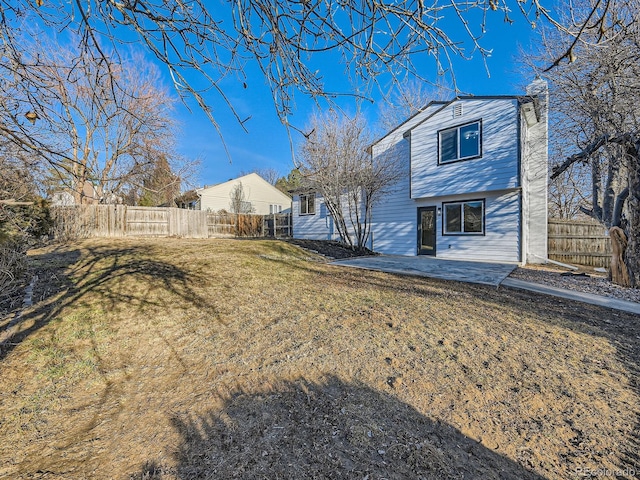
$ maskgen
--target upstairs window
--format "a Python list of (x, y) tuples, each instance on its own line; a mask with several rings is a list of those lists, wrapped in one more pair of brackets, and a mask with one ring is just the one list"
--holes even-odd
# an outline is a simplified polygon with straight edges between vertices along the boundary
[(299, 215), (315, 215), (315, 192), (310, 194), (303, 194), (299, 196), (300, 200), (300, 208)]
[(443, 203), (444, 210), (443, 229), (445, 235), (462, 235), (466, 234), (477, 235), (484, 235), (484, 200), (476, 200), (474, 201)]
[(471, 123), (444, 130), (438, 132), (439, 148), (439, 164), (447, 163), (481, 157), (481, 120)]
[(280, 205), (274, 204), (270, 204), (269, 208), (270, 212), (270, 214), (277, 214), (281, 213), (282, 209), (282, 206)]

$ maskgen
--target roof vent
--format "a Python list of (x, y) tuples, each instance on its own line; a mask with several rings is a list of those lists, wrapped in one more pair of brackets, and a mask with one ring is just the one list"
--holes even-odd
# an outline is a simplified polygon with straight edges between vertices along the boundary
[(462, 103), (458, 103), (453, 105), (453, 118), (461, 117), (463, 114), (463, 105)]

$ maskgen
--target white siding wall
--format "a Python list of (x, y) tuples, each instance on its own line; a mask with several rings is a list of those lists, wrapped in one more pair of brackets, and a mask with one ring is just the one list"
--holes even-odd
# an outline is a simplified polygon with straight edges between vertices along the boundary
[(380, 253), (402, 255), (417, 255), (418, 225), (417, 211), (418, 207), (434, 206), (442, 208), (443, 202), (485, 199), (485, 235), (443, 235), (443, 216), (439, 214), (436, 224), (436, 258), (474, 260), (516, 263), (520, 263), (520, 195), (518, 190), (495, 193), (479, 193), (414, 200), (404, 199), (399, 195), (384, 202), (375, 212), (374, 237), (374, 249)]
[(399, 183), (374, 206), (373, 211), (371, 230), (372, 249), (381, 253), (404, 255), (416, 255), (417, 233), (417, 217), (416, 202), (410, 198), (410, 176), (409, 172), (410, 150), (409, 140), (402, 137), (402, 131), (400, 134), (392, 135), (374, 147), (373, 155), (382, 154), (391, 154), (403, 159), (401, 166), (405, 173)]
[(536, 80), (527, 89), (528, 95), (538, 95), (538, 112), (539, 116), (537, 124), (528, 125), (523, 119), (522, 124), (522, 133), (523, 149), (522, 158), (523, 208), (523, 217), (525, 221), (523, 227), (523, 242), (525, 246), (525, 263), (542, 263), (547, 258), (548, 238), (548, 181), (548, 93), (546, 81)]
[[(375, 206), (372, 225), (373, 249), (381, 253), (403, 255), (417, 255), (418, 225), (417, 208), (427, 206), (442, 207), (443, 202), (478, 199), (485, 199), (485, 236), (442, 235), (442, 214), (437, 218), (436, 257), (443, 258), (493, 261), (518, 263), (521, 259), (520, 224), (520, 196), (518, 187), (518, 144), (517, 101), (510, 99), (464, 100), (463, 116), (454, 119), (452, 113), (453, 104), (444, 106), (438, 105), (428, 112), (432, 117), (418, 117), (399, 130), (391, 133), (374, 146), (374, 155), (391, 154), (405, 158), (406, 177)], [(483, 122), (483, 158), (437, 166), (437, 130), (481, 118)], [(411, 139), (405, 139), (402, 134), (411, 128)], [(411, 158), (411, 166), (412, 184), (410, 183), (409, 164)], [(487, 194), (486, 189), (498, 190)], [(431, 155), (425, 153), (430, 147)]]
[(449, 201), (485, 199), (485, 235), (480, 236), (472, 235), (442, 235), (443, 227), (442, 222), (443, 216), (438, 217), (437, 225), (436, 254), (438, 258), (516, 263), (520, 263), (520, 196), (518, 191), (513, 191), (495, 194), (476, 194), (452, 197), (445, 197), (438, 199), (440, 203)]
[[(411, 194), (413, 198), (421, 198), (481, 191), (495, 191), (519, 187), (518, 130), (518, 119), (517, 100), (513, 98), (493, 98), (489, 99), (460, 99), (442, 108), (435, 114), (411, 130), (412, 179)], [(438, 165), (438, 131), (466, 123), (482, 119), (482, 158), (460, 161)], [(453, 109), (461, 103), (463, 108), (463, 115), (454, 118)]]
[(300, 197), (297, 193), (293, 198), (293, 234), (294, 238), (320, 240), (337, 240), (339, 237), (333, 224), (333, 220), (328, 213), (322, 197), (316, 194), (315, 203), (315, 214), (311, 215), (300, 215)]

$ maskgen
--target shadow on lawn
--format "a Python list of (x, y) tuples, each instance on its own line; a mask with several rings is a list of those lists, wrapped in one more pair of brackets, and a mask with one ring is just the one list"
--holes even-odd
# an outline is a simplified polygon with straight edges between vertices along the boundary
[(439, 479), (477, 478), (488, 479), (539, 479), (543, 478), (465, 436), (451, 426), (431, 420), (395, 398), (361, 384), (350, 384), (332, 376), (318, 383), (302, 379), (261, 393), (239, 392), (227, 399), (222, 409), (200, 418), (175, 417), (172, 422), (182, 437), (182, 443), (176, 455), (178, 465), (168, 471), (154, 462), (149, 462), (131, 478), (143, 479), (162, 478), (164, 474), (181, 479), (264, 478), (299, 479), (313, 478), (350, 479), (416, 479), (420, 478)]
[[(40, 276), (38, 285), (49, 290), (44, 300), (38, 302), (34, 297), (35, 307), (20, 317), (15, 334), (9, 332), (0, 348), (0, 362), (21, 342), (56, 318), (65, 307), (80, 302), (97, 302), (97, 306), (103, 311), (116, 312), (120, 309), (143, 309), (147, 307), (164, 307), (177, 297), (199, 308), (217, 311), (211, 302), (197, 293), (193, 287), (206, 280), (199, 275), (167, 262), (149, 258), (147, 247), (119, 247), (89, 246), (74, 250), (59, 248), (39, 256), (32, 256), (31, 260)], [(20, 330), (19, 325), (30, 325), (27, 329)], [(63, 292), (61, 296), (56, 296), (57, 292)]]
[[(372, 272), (341, 268), (338, 274), (312, 263), (294, 265), (292, 261), (291, 267), (306, 270), (310, 273), (321, 276), (331, 276), (333, 282), (346, 288), (371, 287), (392, 292), (409, 292), (429, 298), (440, 297), (454, 301), (464, 301), (459, 297), (463, 293), (465, 302), (474, 302), (474, 298), (486, 304), (494, 304), (498, 309), (510, 308), (517, 317), (525, 318), (534, 313), (539, 318), (575, 332), (604, 338), (615, 347), (617, 356), (626, 369), (629, 385), (636, 397), (640, 399), (640, 320), (637, 315), (574, 301), (503, 287), (497, 288), (488, 286), (388, 273)], [(617, 460), (621, 478), (631, 478), (639, 472), (640, 458), (640, 406), (636, 405), (634, 409), (633, 427), (631, 435), (621, 436), (620, 441), (624, 445), (622, 454)]]

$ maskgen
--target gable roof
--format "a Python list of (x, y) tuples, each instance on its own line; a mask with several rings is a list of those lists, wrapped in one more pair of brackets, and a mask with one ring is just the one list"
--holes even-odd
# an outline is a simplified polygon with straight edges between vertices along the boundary
[(470, 95), (466, 96), (459, 96), (447, 102), (441, 102), (441, 107), (434, 111), (427, 117), (426, 117), (414, 125), (406, 131), (403, 135), (406, 136), (414, 129), (434, 116), (439, 113), (447, 107), (455, 103), (460, 101), (483, 100), (516, 100), (520, 101), (522, 97), (521, 95), (504, 95), (482, 96), (477, 96)]
[(368, 148), (369, 151), (374, 145), (379, 143), (386, 138), (391, 135), (395, 132), (411, 123), (416, 120), (420, 117), (420, 123), (423, 117), (427, 118), (431, 116), (431, 113), (429, 113), (439, 105), (447, 104), (449, 102), (437, 101), (431, 101), (417, 112), (401, 123), (397, 126), (390, 130), (381, 137), (374, 141)]
[(403, 135), (405, 138), (415, 128), (431, 118), (447, 107), (458, 101), (481, 100), (517, 100), (521, 102), (525, 100), (534, 101), (533, 97), (526, 95), (494, 95), (482, 96), (467, 95), (463, 96), (459, 96), (447, 101), (431, 101), (419, 111), (375, 141), (369, 146), (369, 150), (375, 145), (379, 143), (386, 138), (400, 129), (405, 128)]

